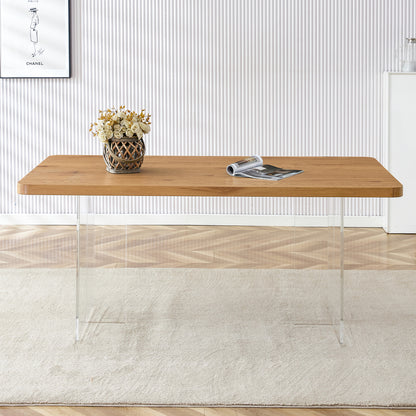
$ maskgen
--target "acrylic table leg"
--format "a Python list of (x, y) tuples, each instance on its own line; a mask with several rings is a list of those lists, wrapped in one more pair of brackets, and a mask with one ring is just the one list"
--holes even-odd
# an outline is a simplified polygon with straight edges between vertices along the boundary
[(79, 341), (81, 337), (81, 327), (83, 322), (82, 317), (83, 313), (81, 308), (82, 306), (81, 302), (86, 296), (81, 286), (81, 281), (86, 279), (82, 277), (88, 278), (89, 269), (86, 260), (89, 256), (84, 254), (89, 251), (88, 238), (88, 225), (93, 222), (93, 217), (89, 214), (91, 202), (89, 196), (76, 196), (76, 266), (75, 309), (76, 310), (75, 315), (75, 337), (76, 341)]
[(76, 299), (75, 334), (75, 340), (79, 342), (79, 305), (80, 275), (80, 196), (76, 196), (76, 240), (77, 238), (76, 247), (76, 288), (75, 293)]
[(339, 341), (342, 346), (345, 341), (344, 326), (344, 198), (340, 198), (340, 254), (339, 252), (340, 258), (340, 316), (339, 337)]
[(344, 298), (344, 257), (345, 253), (344, 240), (344, 228), (345, 206), (345, 198), (340, 198), (328, 198), (327, 202), (328, 212), (328, 226), (332, 229), (331, 233), (335, 251), (330, 251), (331, 254), (328, 260), (329, 267), (336, 272), (339, 277), (339, 282), (337, 300), (337, 312), (335, 316), (334, 324), (339, 326), (338, 335), (339, 344), (344, 345), (345, 341), (344, 314), (344, 307), (345, 303)]

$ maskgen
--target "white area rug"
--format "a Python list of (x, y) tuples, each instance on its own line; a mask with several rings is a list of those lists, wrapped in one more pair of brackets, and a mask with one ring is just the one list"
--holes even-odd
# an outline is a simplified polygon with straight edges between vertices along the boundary
[(290, 406), (339, 405), (416, 406), (416, 272), (399, 271), (351, 272), (346, 273), (346, 346), (341, 347), (337, 338), (338, 327), (331, 324), (338, 314), (338, 273), (331, 271), (245, 270), (122, 269), (114, 270), (99, 269), (88, 281), (83, 278), (82, 305), (90, 320), (112, 323), (83, 325), (83, 340), (74, 345), (74, 270), (52, 269), (0, 270), (0, 323), (2, 329), (0, 347), (0, 403), (17, 403), (188, 405), (284, 405)]

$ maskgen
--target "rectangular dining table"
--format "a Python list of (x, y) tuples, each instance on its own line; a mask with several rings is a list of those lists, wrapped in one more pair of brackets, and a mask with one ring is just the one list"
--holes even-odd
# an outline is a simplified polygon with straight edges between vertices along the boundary
[(226, 172), (226, 166), (242, 158), (241, 157), (219, 156), (146, 156), (140, 172), (135, 174), (114, 174), (106, 172), (103, 158), (99, 156), (69, 155), (57, 155), (48, 157), (18, 182), (18, 193), (25, 195), (72, 195), (77, 197), (77, 257), (76, 280), (76, 339), (79, 340), (79, 289), (80, 267), (80, 196), (186, 196), (209, 197), (312, 197), (338, 198), (340, 202), (339, 222), (340, 228), (340, 323), (339, 338), (341, 345), (344, 341), (344, 243), (343, 239), (344, 219), (344, 198), (394, 198), (402, 196), (404, 187), (376, 159), (368, 157), (264, 157), (264, 163), (287, 169), (300, 169), (303, 173), (277, 181), (260, 180), (229, 176)]

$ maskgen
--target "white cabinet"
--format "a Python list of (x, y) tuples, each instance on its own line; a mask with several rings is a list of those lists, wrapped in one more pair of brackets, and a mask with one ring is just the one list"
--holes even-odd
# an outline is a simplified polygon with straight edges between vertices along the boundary
[(403, 185), (403, 197), (389, 199), (387, 203), (387, 218), (385, 230), (389, 233), (416, 233), (416, 73), (385, 73), (385, 119), (386, 123), (385, 130), (386, 136), (387, 168)]

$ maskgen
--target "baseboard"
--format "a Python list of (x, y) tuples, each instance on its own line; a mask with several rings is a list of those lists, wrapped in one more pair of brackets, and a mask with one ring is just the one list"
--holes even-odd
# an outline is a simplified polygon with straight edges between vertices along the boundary
[(389, 226), (383, 227), (386, 232), (390, 234), (416, 234), (416, 225), (414, 224), (407, 225), (391, 226)]
[[(98, 214), (89, 217), (89, 223), (99, 225), (173, 225), (228, 225), (251, 226), (294, 226), (325, 227), (329, 225), (328, 217), (324, 216), (295, 216), (289, 215), (285, 216), (259, 215), (203, 215), (199, 214), (185, 215), (154, 215), (150, 214), (138, 215), (127, 214), (123, 215), (111, 215)], [(55, 215), (29, 214), (4, 214), (0, 216), (0, 225), (76, 225), (76, 215), (72, 214)], [(380, 216), (349, 216), (345, 218), (344, 223), (346, 227), (383, 227), (384, 217)]]
[(76, 214), (0, 214), (0, 225), (76, 225)]

